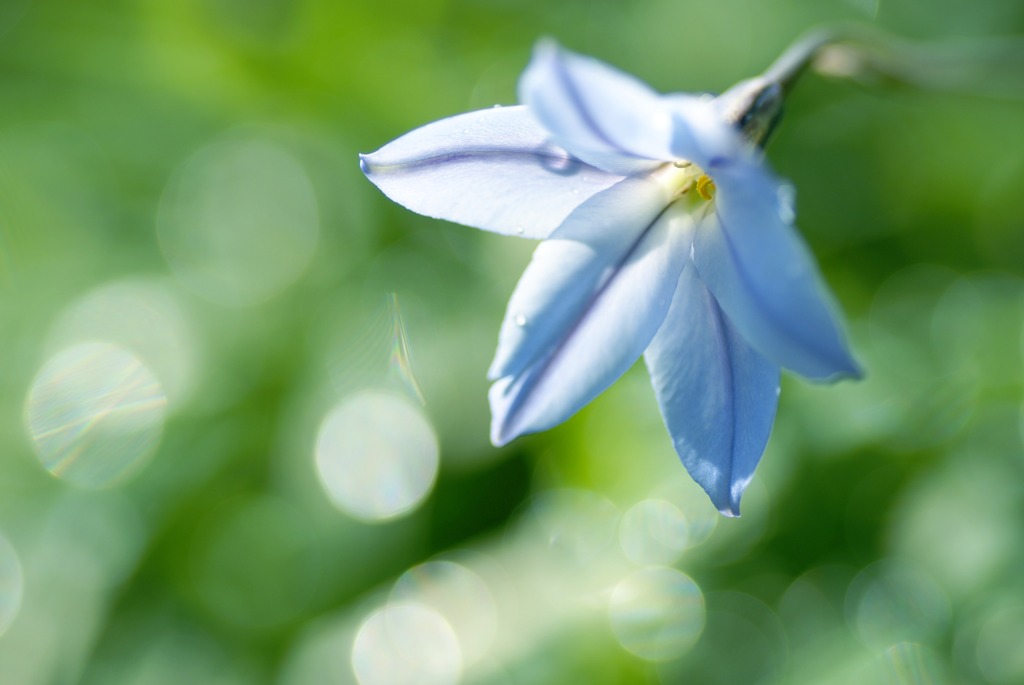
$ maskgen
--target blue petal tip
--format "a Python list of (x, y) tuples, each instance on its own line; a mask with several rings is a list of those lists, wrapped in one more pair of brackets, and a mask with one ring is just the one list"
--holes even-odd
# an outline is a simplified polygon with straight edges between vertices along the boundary
[(721, 505), (712, 498), (713, 502), (720, 514), (728, 518), (739, 518), (741, 514), (740, 509), (740, 500), (742, 496), (742, 492), (737, 496), (730, 496), (727, 502), (720, 503)]
[(503, 447), (515, 439), (516, 435), (508, 435), (504, 430), (504, 426), (492, 425), (490, 439), (492, 445), (497, 448)]
[(865, 377), (865, 373), (861, 365), (851, 358), (844, 366), (830, 375), (819, 380), (828, 383), (835, 383), (840, 381), (849, 380), (856, 381), (861, 380)]

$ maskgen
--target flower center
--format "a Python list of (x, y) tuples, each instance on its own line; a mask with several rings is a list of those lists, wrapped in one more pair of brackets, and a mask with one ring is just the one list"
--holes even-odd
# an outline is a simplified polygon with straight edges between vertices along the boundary
[(686, 160), (666, 164), (658, 169), (652, 174), (652, 178), (663, 185), (671, 195), (673, 201), (687, 197), (694, 203), (713, 200), (715, 193), (715, 185), (713, 179), (699, 166)]
[(706, 174), (702, 174), (696, 181), (695, 184), (697, 193), (705, 200), (709, 201), (713, 199), (715, 191), (715, 185), (713, 180)]

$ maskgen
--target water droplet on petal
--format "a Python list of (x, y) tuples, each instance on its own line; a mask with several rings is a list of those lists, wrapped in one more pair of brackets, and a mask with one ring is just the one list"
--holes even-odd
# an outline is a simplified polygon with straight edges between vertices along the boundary
[(493, 107), (495, 109), (501, 108), (504, 105), (500, 104), (494, 104)]
[(464, 135), (469, 133), (469, 129), (463, 129), (462, 132)]
[(578, 160), (570, 156), (568, 152), (561, 148), (548, 143), (538, 151), (541, 155), (540, 162), (545, 169), (559, 175), (566, 176), (574, 175), (580, 171), (581, 165)]
[(784, 184), (779, 187), (778, 192), (778, 213), (783, 222), (788, 224), (793, 222), (795, 218), (795, 190), (792, 185)]
[(515, 233), (518, 235), (524, 235), (526, 229), (522, 226), (517, 226)]
[(515, 322), (517, 326), (524, 327), (528, 321), (524, 313), (520, 313), (515, 316)]

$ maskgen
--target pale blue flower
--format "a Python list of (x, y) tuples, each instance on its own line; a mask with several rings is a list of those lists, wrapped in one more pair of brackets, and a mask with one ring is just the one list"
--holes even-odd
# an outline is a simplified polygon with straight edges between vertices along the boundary
[(757, 145), (775, 112), (760, 101), (778, 107), (779, 90), (757, 81), (743, 83), (717, 99), (688, 95), (660, 95), (639, 81), (608, 66), (546, 42), (539, 45), (519, 84), (522, 106), (495, 108), (456, 116), (421, 127), (362, 158), (363, 172), (390, 198), (416, 212), (512, 236), (542, 239), (510, 299), (491, 369), (492, 442), (497, 445), (562, 423), (602, 392), (643, 355), (667, 426), (685, 467), (723, 514), (738, 515), (740, 499), (767, 444), (777, 405), (780, 366), (817, 380), (859, 374), (830, 296), (805, 245), (794, 230), (791, 191), (767, 170)]

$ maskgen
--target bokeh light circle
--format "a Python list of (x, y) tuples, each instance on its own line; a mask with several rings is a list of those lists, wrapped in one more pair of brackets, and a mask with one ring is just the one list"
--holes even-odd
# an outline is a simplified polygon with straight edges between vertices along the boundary
[(1021, 643), (1024, 638), (1024, 604), (1013, 603), (1001, 606), (987, 618), (978, 633), (975, 656), (979, 670), (988, 682), (997, 685), (1008, 685), (1024, 682), (1024, 650)]
[(942, 634), (950, 620), (950, 608), (947, 596), (930, 576), (912, 566), (890, 560), (882, 560), (862, 570), (850, 585), (846, 600), (846, 613), (861, 640), (867, 645), (881, 649), (900, 642), (927, 642)]
[(584, 568), (596, 566), (613, 554), (616, 527), (621, 515), (617, 507), (609, 500), (596, 492), (577, 489), (556, 489), (539, 493), (531, 504), (528, 522), (537, 527), (533, 530), (546, 545), (549, 556), (560, 564)]
[(731, 685), (735, 683), (775, 683), (788, 682), (785, 678), (789, 656), (787, 635), (778, 615), (772, 608), (754, 596), (732, 590), (723, 590), (706, 593), (705, 600), (707, 611), (698, 646), (684, 658), (669, 663), (660, 669), (663, 683), (698, 683), (710, 685)]
[(667, 661), (681, 656), (695, 644), (703, 629), (705, 620), (705, 607), (702, 592), (693, 580), (677, 570), (665, 567), (648, 567), (637, 571), (623, 579), (613, 590), (609, 605), (609, 616), (613, 633), (626, 650), (648, 661)]
[(454, 685), (461, 678), (462, 660), (458, 640), (450, 625), (437, 611), (418, 603), (389, 604), (373, 613), (360, 626), (353, 642), (351, 657), (353, 671), (360, 685)]
[(20, 608), (24, 589), (24, 578), (22, 568), (16, 551), (4, 535), (0, 533), (0, 637), (5, 633), (14, 621)]
[(901, 642), (886, 648), (876, 661), (872, 682), (881, 685), (944, 685), (948, 682), (942, 660), (935, 652), (920, 644), (912, 642)]
[(51, 330), (48, 340), (55, 350), (84, 341), (101, 339), (110, 343), (120, 345), (138, 355), (159, 379), (172, 407), (185, 401), (196, 381), (198, 351), (193, 328), (176, 292), (166, 282), (154, 279), (135, 278), (109, 282), (85, 294), (69, 306), (56, 321)]
[[(679, 510), (686, 525), (686, 550), (693, 549), (711, 541), (714, 537), (722, 516), (710, 503), (705, 492), (682, 470), (678, 470), (678, 465), (669, 463), (675, 470), (672, 476), (661, 483), (648, 495), (647, 500), (664, 501)], [(751, 487), (757, 487), (758, 478), (752, 481)], [(745, 502), (750, 499), (749, 494), (745, 496)]]
[(617, 529), (621, 513), (616, 505), (599, 493), (580, 489), (554, 489), (541, 492), (534, 497), (516, 532), (529, 551), (526, 556), (548, 602), (558, 605), (569, 599), (605, 597), (609, 587), (618, 581), (629, 567), (617, 543)]
[(158, 444), (163, 428), (167, 402), (163, 387), (151, 371), (138, 357), (121, 347), (103, 342), (90, 342), (73, 346), (52, 357), (37, 374), (28, 393), (25, 411), (26, 425), (37, 455), (45, 468), (54, 475), (74, 484), (85, 487), (103, 487), (114, 483), (140, 468)]
[(1020, 452), (1013, 430), (1004, 423), (1013, 413), (1007, 413), (982, 424), (983, 414), (975, 418), (973, 432), (985, 433), (985, 439), (997, 442), (995, 447), (982, 446), (951, 452), (949, 460), (918, 479), (906, 489), (899, 506), (894, 510), (888, 535), (892, 549), (899, 557), (927, 570), (953, 601), (973, 596), (979, 587), (990, 584), (1011, 561), (1024, 531), (1018, 517), (1005, 515), (1013, 507), (1019, 491), (1015, 479), (1009, 478), (993, 456), (1004, 450), (1007, 454)]
[(457, 637), (464, 663), (468, 666), (478, 661), (488, 652), (496, 636), (498, 624), (496, 602), (488, 586), (479, 575), (465, 566), (451, 561), (439, 560), (421, 564), (404, 573), (395, 584), (391, 597), (395, 603), (415, 602), (433, 609), (445, 618)]
[(274, 296), (297, 279), (311, 261), (319, 238), (319, 210), (311, 181), (301, 163), (289, 151), (269, 142), (257, 139), (235, 139), (216, 142), (197, 152), (178, 170), (165, 191), (158, 217), (158, 240), (171, 267), (183, 284), (198, 294), (219, 303), (238, 307), (258, 303)]
[(624, 514), (620, 523), (619, 532), (620, 543), (627, 558), (639, 565), (671, 565), (679, 559), (689, 544), (688, 523), (684, 514), (673, 504), (664, 500), (648, 499), (635, 504)]
[(370, 390), (354, 394), (332, 409), (321, 424), (315, 450), (316, 469), (322, 486), (333, 503), (340, 509), (357, 518), (368, 521), (381, 521), (405, 514), (416, 508), (431, 491), (436, 479), (439, 461), (439, 447), (435, 433), (428, 419), (415, 404), (399, 395), (382, 391)]
[(794, 649), (807, 645), (817, 645), (841, 632), (845, 634), (844, 602), (848, 587), (858, 570), (851, 566), (829, 564), (811, 569), (794, 579), (778, 601), (778, 615), (785, 627), (789, 642)]

